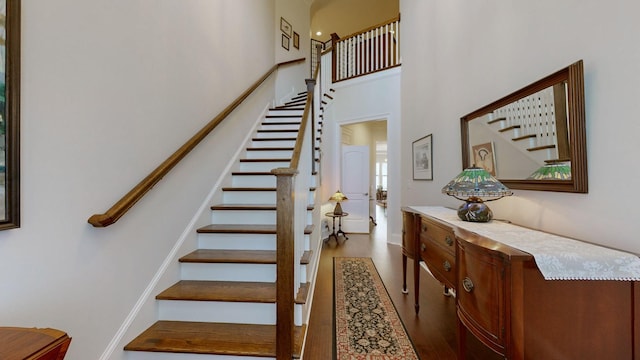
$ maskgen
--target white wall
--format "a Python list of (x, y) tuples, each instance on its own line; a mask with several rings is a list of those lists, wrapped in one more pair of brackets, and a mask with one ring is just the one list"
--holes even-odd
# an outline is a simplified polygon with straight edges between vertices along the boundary
[[(254, 106), (242, 116), (235, 115), (160, 182), (116, 224), (99, 230), (86, 223), (90, 215), (104, 211), (275, 64), (275, 4), (275, 0), (160, 0), (151, 2), (138, 0), (22, 1), (22, 102), (21, 141), (22, 228), (0, 232), (0, 318), (3, 326), (52, 327), (67, 331), (73, 338), (67, 360), (97, 359), (107, 353), (107, 348), (154, 278), (173, 247), (185, 240), (185, 248), (196, 243), (190, 227), (204, 220), (195, 216), (247, 132), (236, 129), (250, 127), (275, 93), (273, 80), (252, 100)], [(153, 308), (142, 307), (142, 318), (149, 320), (154, 316)], [(170, 284), (177, 271), (161, 280), (159, 286)], [(114, 358), (118, 358), (122, 348), (117, 343)]]
[[(310, 6), (306, 0), (276, 0), (276, 9), (274, 21), (276, 22), (277, 30), (275, 33), (276, 55), (276, 62), (279, 63), (304, 58), (306, 62), (292, 66), (288, 66), (286, 76), (279, 76), (276, 86), (276, 101), (280, 104), (291, 99), (291, 97), (301, 92), (307, 91), (304, 79), (311, 78), (310, 69), (310, 63), (311, 59), (310, 50), (310, 34), (309, 30), (310, 24)], [(292, 33), (289, 42), (289, 51), (282, 46), (282, 38), (283, 32), (280, 30), (281, 18), (283, 18), (292, 26)], [(298, 33), (299, 37), (299, 48), (294, 48), (293, 37), (293, 32)], [(297, 85), (292, 87), (291, 82)]]
[[(495, 215), (528, 226), (640, 253), (638, 217), (634, 208), (640, 198), (627, 188), (635, 188), (634, 178), (640, 176), (640, 167), (635, 166), (635, 159), (640, 150), (640, 144), (637, 140), (640, 124), (636, 119), (639, 112), (640, 48), (635, 46), (640, 29), (636, 14), (640, 12), (640, 3), (632, 0), (601, 1), (595, 0), (563, 0), (515, 1), (507, 2), (496, 0), (469, 1), (401, 0), (403, 69), (402, 74), (402, 175), (402, 205), (421, 205), (432, 204), (458, 206), (458, 201), (441, 194), (440, 189), (461, 170), (459, 117), (472, 111), (580, 59), (584, 59), (589, 185), (589, 194), (577, 194), (531, 191), (515, 191), (515, 196), (491, 203)], [(411, 140), (430, 133), (434, 133), (434, 182), (415, 182), (411, 180)]]

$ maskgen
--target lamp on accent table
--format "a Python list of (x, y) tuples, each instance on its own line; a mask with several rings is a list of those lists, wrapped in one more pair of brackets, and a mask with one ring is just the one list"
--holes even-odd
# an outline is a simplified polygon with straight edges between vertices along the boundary
[(491, 210), (484, 202), (500, 199), (505, 196), (509, 196), (514, 193), (484, 169), (474, 166), (466, 169), (445, 186), (441, 192), (466, 202), (458, 208), (458, 216), (462, 221), (479, 222), (488, 222), (493, 218), (493, 214)]
[(339, 191), (341, 190), (337, 190), (337, 192), (332, 195), (329, 199), (331, 201), (336, 201), (336, 205), (333, 212), (336, 215), (342, 215), (343, 212), (341, 207), (340, 202), (344, 200), (348, 200), (348, 199), (344, 194)]

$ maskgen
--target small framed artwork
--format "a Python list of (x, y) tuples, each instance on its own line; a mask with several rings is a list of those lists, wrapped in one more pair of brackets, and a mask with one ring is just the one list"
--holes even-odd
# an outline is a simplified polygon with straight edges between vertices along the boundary
[(473, 157), (472, 162), (475, 166), (483, 168), (493, 176), (496, 176), (495, 154), (493, 142), (487, 142), (489, 143), (480, 144), (472, 146), (472, 155)]
[(299, 49), (299, 42), (300, 38), (298, 33), (297, 32), (293, 32), (293, 47), (297, 49)]
[(433, 180), (433, 161), (432, 157), (433, 153), (432, 148), (432, 133), (413, 142), (413, 147), (412, 151), (413, 157), (412, 161), (413, 167), (413, 180)]
[(284, 34), (282, 34), (282, 47), (288, 51), (290, 47), (289, 42), (290, 44), (290, 39)]
[(284, 34), (288, 37), (291, 38), (292, 34), (292, 27), (285, 19), (281, 17), (280, 28), (283, 33)]

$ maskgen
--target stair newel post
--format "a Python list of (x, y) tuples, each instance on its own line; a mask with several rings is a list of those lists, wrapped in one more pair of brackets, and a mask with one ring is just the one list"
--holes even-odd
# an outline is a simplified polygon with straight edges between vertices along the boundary
[(299, 171), (292, 168), (278, 168), (271, 171), (276, 176), (277, 192), (276, 207), (277, 211), (276, 218), (276, 252), (277, 261), (276, 274), (277, 278), (276, 299), (276, 360), (288, 360), (292, 359), (294, 348), (294, 300), (295, 276), (294, 272), (295, 236), (295, 201), (294, 197), (295, 191), (295, 177)]
[(338, 49), (337, 48), (337, 44), (340, 38), (339, 37), (336, 33), (332, 33), (331, 35), (332, 51), (332, 83), (335, 83), (337, 78), (337, 60), (338, 62), (337, 53)]

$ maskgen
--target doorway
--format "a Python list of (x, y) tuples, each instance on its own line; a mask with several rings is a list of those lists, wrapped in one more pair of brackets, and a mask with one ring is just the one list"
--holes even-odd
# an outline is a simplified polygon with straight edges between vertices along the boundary
[[(387, 160), (387, 123), (386, 119), (381, 119), (341, 125), (341, 161), (342, 165), (341, 185), (343, 189), (346, 184), (364, 184), (359, 192), (354, 194), (354, 201), (346, 201), (341, 204), (346, 212), (354, 211), (354, 216), (348, 216), (343, 219), (345, 231), (356, 233), (370, 233), (371, 228), (377, 223), (380, 215), (386, 216), (386, 212), (376, 212), (379, 203), (378, 198), (382, 191), (386, 194)], [(357, 155), (353, 150), (367, 148), (365, 155)], [(366, 166), (353, 166), (356, 161), (367, 161)]]

